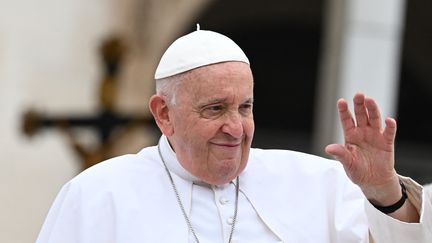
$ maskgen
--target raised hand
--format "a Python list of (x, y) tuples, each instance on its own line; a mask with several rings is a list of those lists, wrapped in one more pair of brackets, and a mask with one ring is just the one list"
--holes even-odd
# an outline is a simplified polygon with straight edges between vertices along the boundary
[(394, 145), (396, 130), (396, 121), (391, 118), (386, 118), (384, 129), (381, 124), (382, 122), (379, 109), (375, 101), (371, 98), (365, 97), (363, 93), (358, 93), (353, 97), (354, 105), (355, 121), (348, 107), (347, 102), (343, 99), (338, 100), (337, 105), (342, 126), (345, 141), (345, 145), (337, 144), (332, 144), (327, 146), (325, 150), (327, 153), (332, 155), (341, 162), (349, 178), (362, 189), (367, 198), (375, 203), (384, 205), (393, 203), (399, 199), (401, 195), (398, 176), (394, 168)]

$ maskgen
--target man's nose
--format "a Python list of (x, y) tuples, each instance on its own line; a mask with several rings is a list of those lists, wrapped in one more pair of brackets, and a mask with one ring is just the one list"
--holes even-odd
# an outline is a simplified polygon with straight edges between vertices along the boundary
[(241, 138), (243, 135), (243, 128), (242, 119), (241, 115), (237, 112), (233, 112), (227, 116), (224, 124), (222, 128), (222, 131), (236, 138)]

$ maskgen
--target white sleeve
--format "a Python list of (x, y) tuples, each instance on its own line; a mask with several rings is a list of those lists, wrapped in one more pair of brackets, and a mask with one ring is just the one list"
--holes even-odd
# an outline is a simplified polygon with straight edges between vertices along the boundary
[(62, 242), (71, 242), (75, 240), (77, 242), (75, 237), (78, 236), (74, 232), (79, 222), (77, 222), (77, 214), (79, 213), (78, 204), (73, 202), (79, 201), (77, 193), (75, 190), (71, 190), (71, 184), (67, 183), (61, 190), (57, 196), (49, 211), (38, 237), (36, 243), (52, 243), (61, 241)]
[(63, 186), (56, 198), (47, 216), (37, 239), (35, 243), (94, 243), (98, 242), (111, 243), (115, 241), (115, 237), (113, 235), (115, 232), (112, 227), (113, 223), (111, 211), (112, 211), (110, 200), (108, 198), (102, 202), (93, 200), (77, 181), (72, 180)]
[(378, 210), (366, 200), (365, 207), (369, 223), (369, 228), (371, 243), (432, 243), (432, 202), (425, 190), (418, 184), (409, 178), (400, 176), (400, 177), (407, 189), (408, 199), (418, 211), (420, 216), (420, 223), (406, 223), (393, 218), (383, 213)]

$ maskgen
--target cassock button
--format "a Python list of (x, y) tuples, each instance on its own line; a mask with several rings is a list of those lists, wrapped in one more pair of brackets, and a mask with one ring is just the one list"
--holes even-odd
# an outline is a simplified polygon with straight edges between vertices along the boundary
[(220, 204), (224, 205), (230, 201), (228, 199), (224, 197), (220, 197), (219, 201), (220, 203)]
[(233, 217), (229, 217), (227, 220), (227, 224), (231, 225), (235, 222), (234, 221)]

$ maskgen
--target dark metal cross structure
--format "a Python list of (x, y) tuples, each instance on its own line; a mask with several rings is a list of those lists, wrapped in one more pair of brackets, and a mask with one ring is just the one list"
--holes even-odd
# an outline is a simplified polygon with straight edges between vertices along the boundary
[[(31, 110), (27, 111), (24, 115), (22, 127), (23, 131), (26, 135), (31, 136), (43, 128), (55, 128), (59, 129), (65, 133), (71, 142), (74, 149), (83, 160), (83, 169), (93, 165), (112, 156), (112, 147), (117, 139), (128, 130), (138, 126), (145, 126), (154, 130), (155, 124), (151, 116), (135, 116), (120, 114), (114, 110), (117, 86), (117, 78), (121, 67), (120, 65), (124, 54), (125, 48), (119, 39), (115, 38), (110, 38), (101, 45), (101, 52), (104, 65), (104, 75), (101, 83), (99, 95), (101, 106), (96, 115), (92, 116), (67, 116), (61, 117), (47, 116)], [(91, 128), (97, 132), (99, 143), (96, 148), (89, 148), (82, 145), (78, 142), (73, 133), (73, 128)]]

